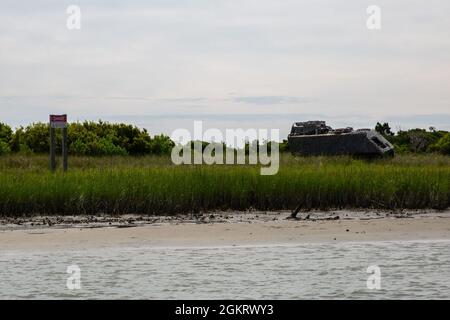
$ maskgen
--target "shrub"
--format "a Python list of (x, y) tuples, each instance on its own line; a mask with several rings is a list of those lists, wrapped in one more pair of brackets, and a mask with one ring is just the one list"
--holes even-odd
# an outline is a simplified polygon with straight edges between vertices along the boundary
[(168, 155), (171, 153), (172, 149), (175, 145), (175, 143), (168, 136), (161, 134), (163, 135), (157, 135), (151, 140), (150, 145), (150, 149), (152, 154), (161, 155)]
[(395, 135), (391, 135), (385, 136), (396, 148), (396, 152), (405, 152), (422, 153), (432, 151), (431, 146), (437, 142), (446, 133), (443, 131), (433, 131), (429, 132), (423, 129), (412, 129), (407, 131), (400, 131)]
[(450, 133), (446, 133), (445, 135), (434, 144), (432, 145), (430, 149), (433, 151), (439, 152), (446, 155), (450, 155)]
[(2, 155), (10, 153), (11, 150), (10, 149), (9, 145), (5, 142), (1, 140), (0, 141), (0, 155)]
[(91, 154), (98, 155), (105, 155), (109, 156), (114, 155), (127, 155), (128, 153), (126, 149), (122, 147), (115, 145), (114, 145), (112, 141), (106, 138), (99, 138), (97, 145), (96, 143), (97, 148), (95, 152), (91, 152)]
[(50, 129), (49, 124), (39, 123), (34, 123), (28, 126), (24, 129), (23, 136), (23, 142), (32, 152), (39, 153), (44, 153), (49, 152), (50, 144)]
[(2, 141), (8, 144), (9, 144), (12, 138), (13, 133), (11, 127), (5, 124), (0, 122), (0, 141)]

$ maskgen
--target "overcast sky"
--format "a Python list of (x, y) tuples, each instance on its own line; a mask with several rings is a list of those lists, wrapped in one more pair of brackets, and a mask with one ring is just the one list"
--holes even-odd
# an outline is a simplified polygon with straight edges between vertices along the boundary
[[(101, 0), (42, 1), (0, 0), (0, 121), (17, 126), (36, 121), (46, 121), (49, 113), (67, 113), (71, 121), (89, 119), (129, 122), (147, 128), (152, 134), (163, 132), (169, 134), (177, 127), (192, 129), (194, 120), (204, 120), (206, 127), (279, 128), (284, 136), (294, 121), (323, 119), (333, 126), (373, 127), (376, 121), (389, 121), (394, 129), (431, 125), (450, 130), (450, 0), (398, 0), (394, 1), (328, 0), (131, 0), (123, 1)], [(81, 30), (67, 30), (67, 7), (73, 4), (81, 7)], [(381, 30), (369, 30), (366, 25), (368, 6), (373, 4), (381, 7)]]

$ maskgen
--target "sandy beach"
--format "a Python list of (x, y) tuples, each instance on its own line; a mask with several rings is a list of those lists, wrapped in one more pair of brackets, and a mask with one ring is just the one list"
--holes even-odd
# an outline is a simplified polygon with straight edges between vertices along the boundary
[(154, 246), (159, 247), (174, 246), (179, 247), (190, 246), (227, 246), (305, 243), (314, 242), (414, 240), (450, 239), (450, 211), (422, 211), (397, 213), (379, 212), (336, 211), (332, 212), (323, 212), (301, 213), (298, 220), (288, 220), (289, 212), (216, 213), (186, 216), (162, 217), (117, 216), (77, 217), (38, 217), (19, 219), (1, 219), (0, 242), (3, 250), (81, 250), (85, 248), (105, 248), (113, 246)]

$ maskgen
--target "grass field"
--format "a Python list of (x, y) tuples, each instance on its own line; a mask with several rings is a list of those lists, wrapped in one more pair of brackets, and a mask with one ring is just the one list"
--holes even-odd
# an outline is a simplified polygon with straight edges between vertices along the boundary
[(279, 173), (273, 176), (261, 176), (258, 166), (236, 165), (196, 166), (192, 165), (174, 166), (168, 157), (111, 157), (105, 158), (71, 157), (67, 174), (49, 172), (48, 156), (32, 156), (12, 155), (0, 157), (0, 215), (17, 216), (36, 214), (97, 214), (101, 213), (120, 214), (128, 213), (147, 214), (169, 214), (216, 210), (245, 210), (249, 209), (268, 210), (292, 209), (301, 203), (303, 209), (370, 208), (384, 209), (427, 208), (446, 209), (450, 204), (450, 157), (431, 155), (399, 156), (392, 159), (360, 160), (347, 157), (327, 157), (297, 158), (287, 154), (282, 154)]

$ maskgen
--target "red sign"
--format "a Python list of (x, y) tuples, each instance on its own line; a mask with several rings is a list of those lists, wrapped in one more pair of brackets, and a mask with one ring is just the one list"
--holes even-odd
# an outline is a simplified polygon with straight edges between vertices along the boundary
[(50, 124), (52, 128), (65, 128), (67, 125), (67, 115), (65, 114), (63, 115), (50, 115)]

